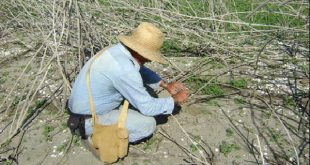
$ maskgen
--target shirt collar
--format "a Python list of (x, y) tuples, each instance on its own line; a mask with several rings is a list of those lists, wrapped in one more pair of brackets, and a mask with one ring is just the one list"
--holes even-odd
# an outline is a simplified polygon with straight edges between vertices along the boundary
[(117, 45), (118, 45), (120, 49), (133, 63), (136, 69), (137, 68), (139, 70), (140, 70), (140, 66), (136, 59), (134, 58), (133, 57), (131, 54), (122, 43), (118, 43)]

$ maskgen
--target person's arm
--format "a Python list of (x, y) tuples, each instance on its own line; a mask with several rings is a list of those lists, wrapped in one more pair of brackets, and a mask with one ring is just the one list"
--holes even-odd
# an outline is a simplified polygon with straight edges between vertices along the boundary
[(147, 85), (153, 89), (154, 90), (158, 90), (161, 84), (162, 79), (161, 78), (157, 73), (148, 68), (144, 66), (141, 66), (139, 71), (143, 80), (143, 83)]
[(171, 94), (173, 98), (175, 103), (180, 104), (181, 104), (187, 101), (188, 95), (188, 90), (184, 84), (177, 82), (172, 82), (168, 83), (164, 80), (160, 78), (160, 76), (155, 73), (155, 72), (144, 66), (141, 66), (140, 71), (139, 71), (143, 80), (143, 82), (155, 90), (156, 90), (160, 87), (161, 87), (166, 90)]
[(130, 71), (132, 72), (123, 73), (123, 74), (113, 78), (114, 87), (136, 108), (143, 114), (149, 116), (153, 116), (161, 114), (171, 114), (174, 108), (174, 100), (172, 97), (160, 98), (154, 98), (148, 93), (143, 85), (143, 83), (141, 75), (136, 71)]

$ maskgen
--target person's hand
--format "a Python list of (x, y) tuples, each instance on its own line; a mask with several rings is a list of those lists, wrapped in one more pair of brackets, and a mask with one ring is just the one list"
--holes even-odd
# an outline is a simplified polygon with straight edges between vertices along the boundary
[(167, 84), (165, 81), (162, 81), (160, 85), (162, 87), (168, 91), (172, 96), (174, 100), (175, 103), (179, 104), (179, 105), (184, 103), (188, 100), (189, 92), (188, 88), (183, 84), (178, 82), (172, 82)]
[(185, 90), (188, 91), (188, 90), (185, 85), (181, 84), (183, 83), (175, 82), (170, 82), (172, 83), (168, 83), (167, 86), (166, 90), (172, 95), (174, 95), (181, 91)]
[(180, 105), (186, 102), (188, 98), (188, 96), (189, 94), (187, 89), (183, 90), (182, 90), (173, 95), (172, 96), (174, 100), (174, 102)]

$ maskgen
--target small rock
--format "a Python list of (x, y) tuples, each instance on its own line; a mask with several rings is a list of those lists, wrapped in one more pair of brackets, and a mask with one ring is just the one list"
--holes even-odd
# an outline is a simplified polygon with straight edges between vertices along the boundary
[(53, 154), (50, 156), (54, 158), (58, 156), (54, 154)]

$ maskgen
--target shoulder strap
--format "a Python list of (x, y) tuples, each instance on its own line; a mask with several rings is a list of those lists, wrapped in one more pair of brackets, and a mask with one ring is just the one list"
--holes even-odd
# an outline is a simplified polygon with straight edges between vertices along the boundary
[(120, 114), (118, 122), (118, 128), (125, 128), (127, 118), (128, 110), (129, 102), (126, 100), (125, 100)]
[(86, 81), (88, 93), (88, 96), (89, 104), (92, 115), (93, 122), (94, 124), (97, 123), (97, 119), (95, 106), (94, 104), (93, 97), (90, 84), (90, 72), (91, 66), (94, 61), (96, 58), (95, 56), (94, 60), (93, 58), (87, 69), (86, 77)]
[[(91, 89), (90, 80), (90, 73), (91, 67), (94, 61), (103, 54), (105, 50), (106, 50), (111, 47), (106, 47), (97, 53), (90, 63), (87, 69), (86, 78), (86, 82), (87, 86), (88, 94), (90, 109), (92, 114), (93, 124), (97, 124), (97, 120), (96, 109), (94, 102), (94, 101)], [(127, 120), (128, 108), (129, 104), (127, 100), (125, 100), (125, 101), (122, 108), (119, 118), (118, 123), (118, 127), (121, 128), (125, 128), (126, 120)]]

